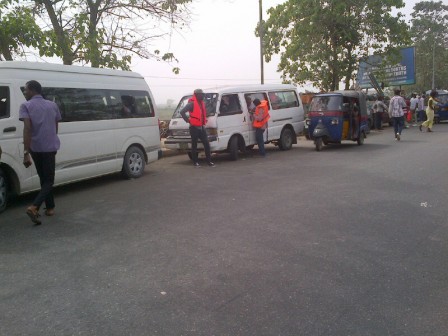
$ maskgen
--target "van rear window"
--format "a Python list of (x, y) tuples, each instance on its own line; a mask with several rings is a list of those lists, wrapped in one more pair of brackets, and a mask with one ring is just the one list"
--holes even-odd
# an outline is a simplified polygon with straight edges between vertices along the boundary
[(275, 92), (268, 92), (268, 93), (270, 104), (273, 110), (297, 107), (299, 106), (299, 102), (296, 91), (277, 91)]

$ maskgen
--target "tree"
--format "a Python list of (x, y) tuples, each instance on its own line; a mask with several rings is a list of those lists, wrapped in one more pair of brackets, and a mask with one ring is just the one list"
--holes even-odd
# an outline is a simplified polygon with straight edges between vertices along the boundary
[(389, 53), (396, 52), (397, 47), (404, 45), (408, 42), (408, 32), (406, 23), (402, 19), (402, 14), (392, 15), (391, 11), (393, 7), (400, 8), (404, 6), (403, 0), (334, 0), (330, 1), (316, 0), (289, 0), (284, 3), (268, 10), (269, 18), (263, 26), (264, 33), (265, 57), (266, 61), (270, 61), (273, 54), (282, 54), (278, 69), (282, 74), (284, 81), (302, 84), (310, 81), (316, 86), (325, 91), (338, 89), (340, 81), (344, 78), (346, 90), (350, 87), (350, 81), (353, 79), (360, 59), (372, 53)]
[[(55, 55), (61, 57), (64, 64), (69, 65), (75, 63), (91, 64), (92, 67), (101, 67), (129, 69), (132, 56), (138, 56), (144, 58), (155, 58), (166, 61), (176, 60), (172, 53), (161, 54), (159, 50), (150, 51), (149, 46), (152, 40), (165, 34), (160, 26), (164, 24), (170, 25), (170, 29), (181, 27), (186, 24), (189, 16), (187, 5), (192, 0), (42, 0), (30, 1), (16, 0), (15, 2), (28, 3), (29, 8), (39, 16), (42, 26), (49, 27), (44, 33), (47, 42), (39, 46), (40, 55)], [(172, 70), (178, 72), (178, 67)], [(146, 32), (151, 30), (152, 34)]]
[(16, 7), (9, 10), (6, 8), (7, 2), (0, 2), (0, 60), (12, 60), (17, 56), (23, 56), (26, 48), (32, 47), (37, 48), (43, 41), (44, 37), (43, 33), (35, 21), (32, 11), (28, 8), (20, 7)]
[(411, 31), (412, 39), (416, 47), (416, 85), (412, 87), (413, 90), (421, 92), (433, 88), (448, 88), (448, 5), (444, 5), (442, 1), (435, 2), (433, 1), (423, 1), (418, 3), (414, 7), (414, 12), (410, 15), (412, 16), (411, 25), (412, 23)]

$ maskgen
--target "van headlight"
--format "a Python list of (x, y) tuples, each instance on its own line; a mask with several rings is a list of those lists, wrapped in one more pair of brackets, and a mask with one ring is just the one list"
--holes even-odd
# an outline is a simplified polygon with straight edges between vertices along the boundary
[(206, 129), (207, 135), (217, 136), (218, 135), (217, 128), (208, 128)]

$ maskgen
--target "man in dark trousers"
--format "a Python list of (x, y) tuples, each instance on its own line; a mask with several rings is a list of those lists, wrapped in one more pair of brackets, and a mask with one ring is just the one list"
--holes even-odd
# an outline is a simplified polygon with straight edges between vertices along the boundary
[(40, 206), (45, 202), (46, 208), (45, 215), (50, 216), (54, 215), (55, 202), (52, 191), (55, 177), (55, 158), (57, 150), (60, 148), (60, 141), (58, 137), (58, 123), (61, 119), (61, 115), (58, 107), (53, 101), (45, 100), (42, 96), (42, 88), (40, 83), (33, 79), (25, 84), (24, 96), (28, 100), (20, 106), (19, 117), (24, 123), (23, 137), (24, 145), (24, 158), (23, 163), (27, 168), (31, 166), (33, 160), (40, 180), (41, 189), (34, 200), (32, 205), (27, 208), (26, 213), (35, 224), (41, 224), (39, 212)]
[(269, 111), (269, 103), (265, 100), (260, 101), (259, 99), (254, 99), (255, 111), (253, 115), (253, 126), (255, 130), (256, 141), (259, 148), (259, 154), (263, 157), (267, 156), (266, 155), (264, 144), (264, 132), (268, 126), (267, 123), (270, 118)]
[[(195, 167), (200, 167), (198, 160), (197, 145), (199, 138), (203, 145), (205, 152), (208, 165), (212, 167), (215, 165), (211, 160), (210, 146), (208, 140), (208, 138), (205, 127), (207, 121), (206, 114), (207, 114), (204, 101), (204, 92), (200, 89), (195, 89), (193, 96), (189, 101), (189, 102), (180, 112), (181, 116), (186, 122), (190, 124), (189, 130), (192, 142), (192, 151), (191, 151), (193, 163)], [(189, 117), (185, 114), (189, 111)]]

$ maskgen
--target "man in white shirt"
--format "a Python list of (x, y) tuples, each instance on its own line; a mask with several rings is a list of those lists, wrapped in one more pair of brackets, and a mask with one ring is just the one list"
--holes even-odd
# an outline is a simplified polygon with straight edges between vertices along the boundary
[(411, 126), (417, 126), (417, 116), (416, 111), (418, 102), (418, 98), (417, 98), (415, 93), (414, 92), (411, 96), (410, 103), (410, 109), (411, 117), (413, 121), (413, 125)]
[(417, 122), (422, 122), (424, 121), (425, 109), (425, 94), (422, 94), (419, 98), (417, 106), (417, 115), (418, 117)]

